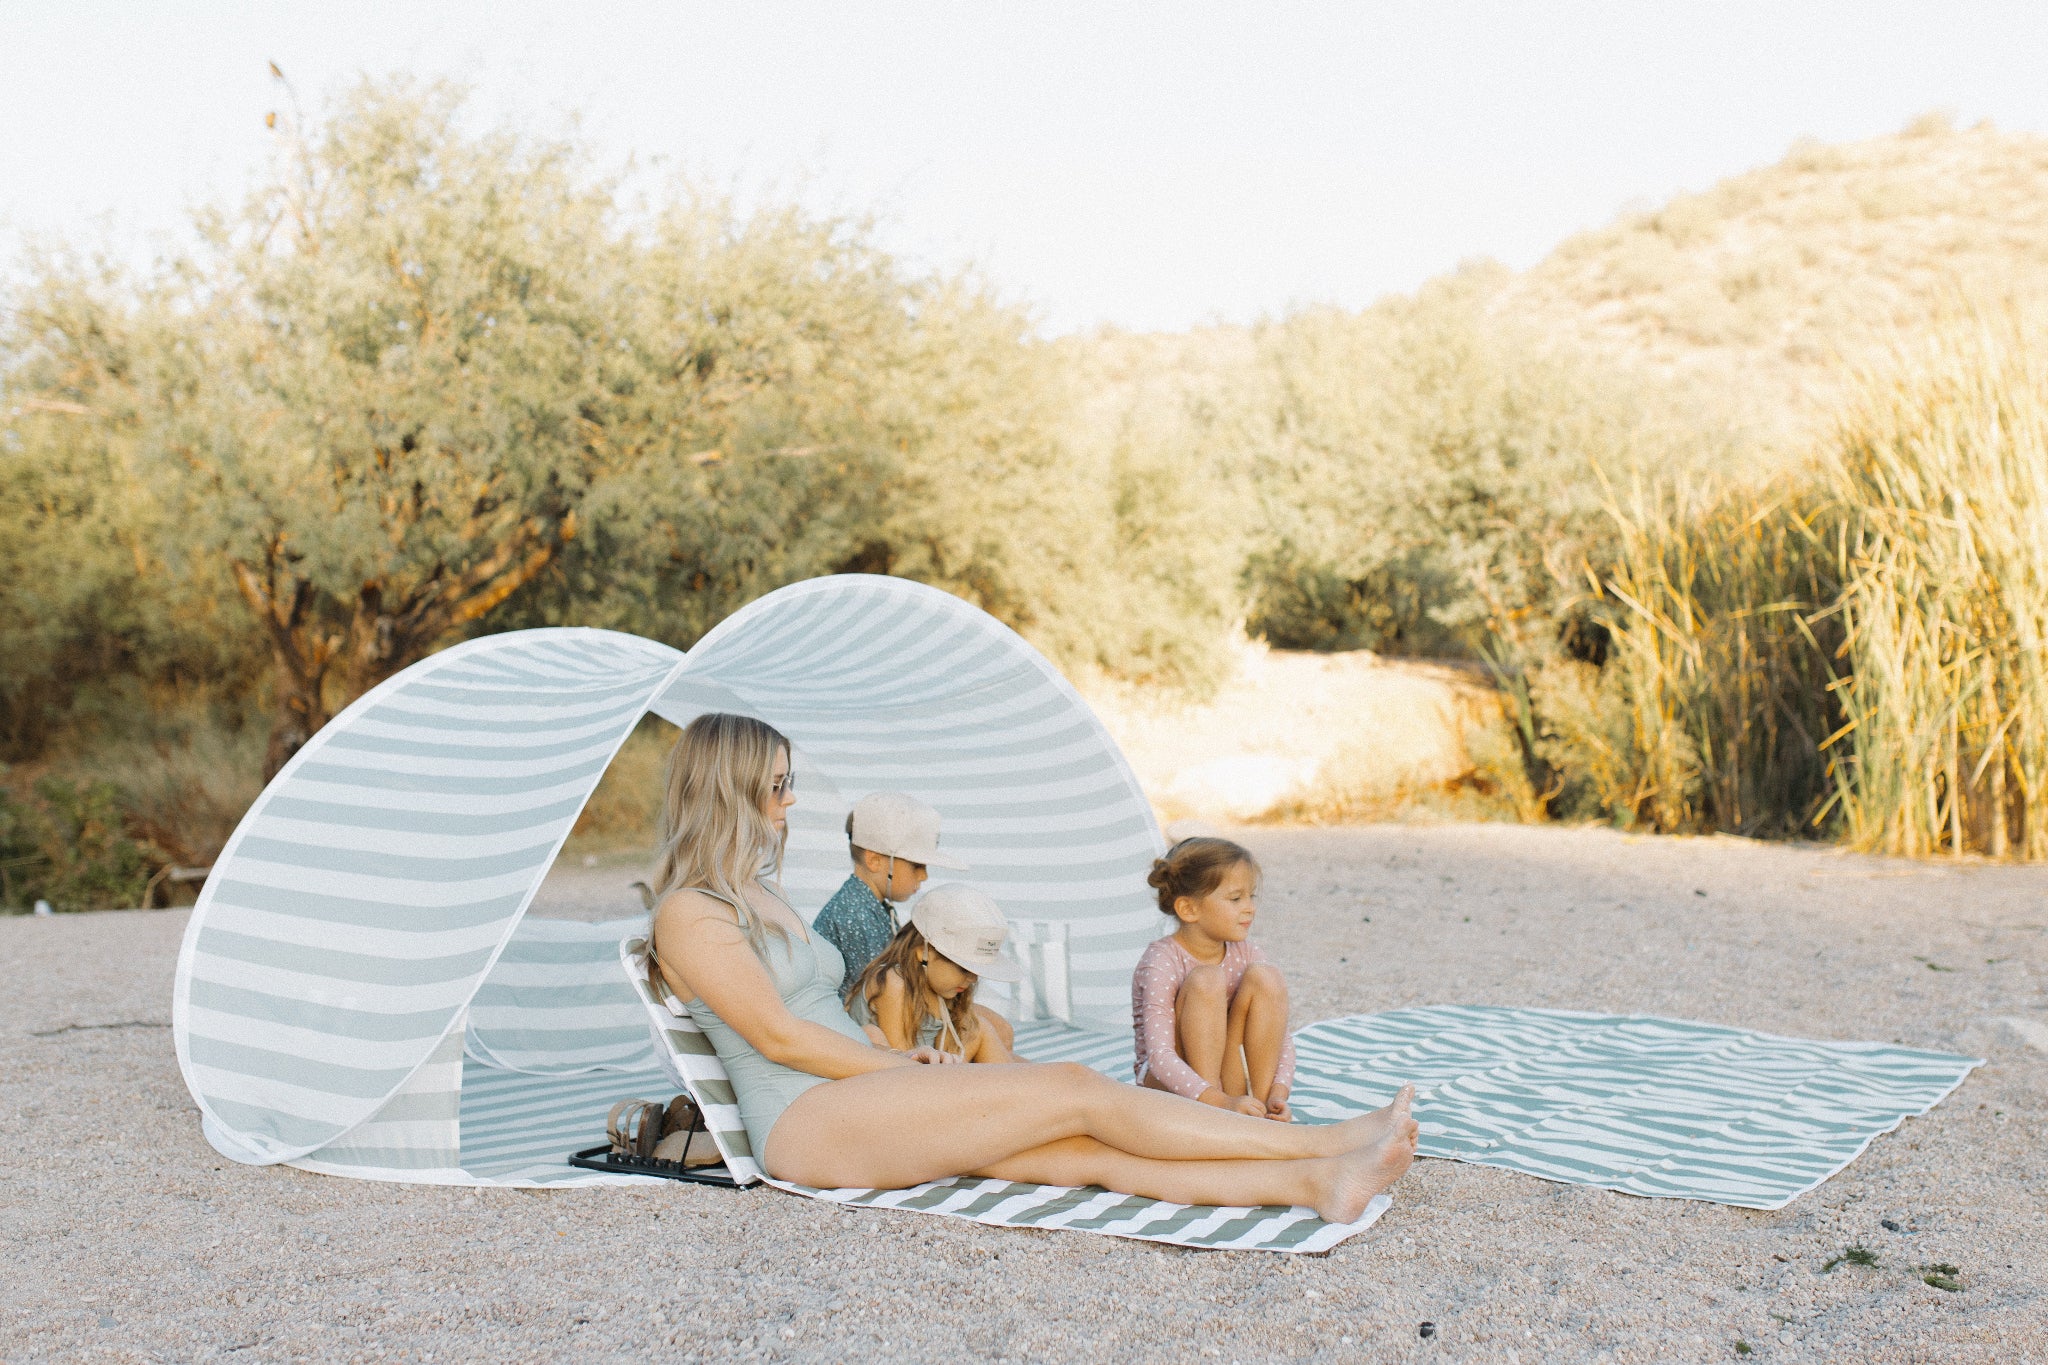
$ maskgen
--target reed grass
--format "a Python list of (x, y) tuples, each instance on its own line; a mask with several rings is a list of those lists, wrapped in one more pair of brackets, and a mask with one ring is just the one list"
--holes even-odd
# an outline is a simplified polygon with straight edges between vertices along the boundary
[(1614, 534), (1599, 565), (1587, 562), (1585, 591), (1566, 607), (1599, 637), (1596, 659), (1541, 659), (1527, 670), (1537, 754), (1606, 816), (1659, 829), (1830, 834), (1857, 848), (1903, 855), (2048, 856), (2048, 538), (2048, 353), (2018, 317), (1957, 316), (1858, 376), (1854, 395), (1808, 466), (1764, 482), (1729, 485), (1644, 480), (1606, 499)]
[(1943, 326), (1887, 368), (1863, 376), (1857, 400), (1840, 422), (1827, 473), (1843, 519), (1844, 585), (1840, 600), (1849, 673), (1838, 690), (1851, 757), (1842, 766), (1839, 805), (1846, 836), (1859, 846), (1907, 855), (1976, 852), (2048, 857), (2048, 813), (2039, 809), (2048, 781), (2048, 463), (2048, 355), (2018, 317), (1976, 315)]

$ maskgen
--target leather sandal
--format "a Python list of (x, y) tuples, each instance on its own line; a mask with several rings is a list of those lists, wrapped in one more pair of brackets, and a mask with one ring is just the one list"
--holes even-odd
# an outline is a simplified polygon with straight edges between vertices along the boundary
[(607, 1121), (607, 1132), (614, 1154), (644, 1158), (650, 1156), (662, 1136), (664, 1111), (662, 1107), (650, 1101), (629, 1099), (617, 1102), (610, 1110)]

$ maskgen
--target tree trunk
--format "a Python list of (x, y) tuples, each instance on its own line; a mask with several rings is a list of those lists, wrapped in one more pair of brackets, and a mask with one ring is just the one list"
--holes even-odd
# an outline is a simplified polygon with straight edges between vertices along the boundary
[(338, 642), (320, 631), (313, 611), (316, 589), (284, 567), (282, 538), (273, 538), (266, 546), (261, 570), (241, 560), (231, 561), (237, 588), (264, 628), (270, 642), (276, 673), (276, 711), (265, 757), (265, 781), (270, 780), (331, 716), (325, 697), (326, 680)]
[(266, 749), (264, 777), (267, 783), (331, 717), (324, 699), (324, 678), (295, 677), (291, 661), (284, 651), (273, 650), (278, 672), (277, 710)]
[(427, 654), (452, 632), (486, 614), (545, 569), (578, 530), (574, 509), (556, 521), (529, 519), (487, 556), (459, 573), (437, 566), (411, 591), (394, 595), (381, 580), (359, 586), (345, 626), (330, 626), (317, 609), (319, 590), (290, 570), (281, 536), (266, 544), (261, 566), (232, 561), (238, 589), (267, 632), (276, 669), (277, 709), (266, 754), (266, 782), (335, 714), (326, 700), (328, 685), (337, 666), (343, 700), (352, 700)]

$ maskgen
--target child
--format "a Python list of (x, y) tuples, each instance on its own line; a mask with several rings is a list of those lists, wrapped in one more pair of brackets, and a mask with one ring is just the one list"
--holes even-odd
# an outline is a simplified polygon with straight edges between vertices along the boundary
[(933, 887), (917, 900), (908, 923), (855, 981), (846, 998), (848, 1011), (878, 1045), (904, 1050), (922, 1046), (948, 1052), (968, 1062), (1012, 1062), (1014, 1033), (1006, 1021), (972, 1000), (979, 977), (1008, 982), (1022, 980), (1023, 968), (1003, 950), (1008, 928), (1000, 908), (986, 895), (961, 883)]
[(835, 945), (845, 961), (845, 980), (854, 980), (890, 941), (897, 928), (890, 904), (907, 900), (926, 882), (928, 865), (963, 872), (967, 866), (938, 854), (940, 815), (930, 807), (904, 793), (880, 792), (863, 797), (852, 809), (846, 823), (854, 872), (822, 907), (812, 927)]
[(1181, 840), (1153, 864), (1147, 883), (1156, 890), (1160, 910), (1179, 921), (1174, 932), (1147, 947), (1132, 979), (1137, 1083), (1251, 1115), (1292, 1122), (1287, 1100), (1294, 1074), (1294, 1050), (1288, 1030), (1288, 990), (1278, 970), (1247, 939), (1255, 915), (1259, 868), (1248, 849), (1222, 838), (1198, 837)]

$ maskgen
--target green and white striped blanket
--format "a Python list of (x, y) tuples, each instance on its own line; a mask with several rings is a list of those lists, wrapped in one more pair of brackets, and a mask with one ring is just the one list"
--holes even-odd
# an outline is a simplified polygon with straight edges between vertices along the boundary
[[(1331, 1122), (1379, 1108), (1406, 1082), (1416, 1084), (1421, 1155), (1498, 1167), (1557, 1181), (1652, 1197), (1673, 1197), (1762, 1209), (1780, 1208), (1844, 1168), (1876, 1138), (1945, 1098), (1981, 1060), (1897, 1046), (1797, 1039), (1689, 1021), (1540, 1009), (1456, 1005), (1409, 1008), (1318, 1022), (1296, 1033), (1298, 1064), (1292, 1103), (1299, 1121)], [(1094, 1036), (1086, 1043), (1070, 1037), (1063, 1057), (1023, 1048), (1035, 1059), (1081, 1060), (1112, 1077), (1129, 1080), (1133, 1060), (1129, 1040)]]
[(1898, 1046), (1806, 1040), (1660, 1017), (1481, 1006), (1428, 1006), (1322, 1021), (1296, 1033), (1298, 1064), (1293, 1103), (1301, 1119), (1331, 1121), (1380, 1107), (1405, 1081), (1416, 1084), (1422, 1153), (1639, 1195), (1688, 1198), (1757, 1209), (1779, 1209), (1844, 1168), (1878, 1136), (1927, 1111), (1959, 1085), (1980, 1059)]
[[(1431, 1006), (1325, 1021), (1299, 1031), (1295, 1110), (1305, 1122), (1327, 1122), (1378, 1107), (1406, 1080), (1417, 1084), (1422, 1153), (1645, 1196), (1689, 1198), (1755, 1208), (1779, 1208), (1846, 1166), (1876, 1137), (1939, 1102), (1978, 1062), (1966, 1057), (1893, 1046), (1804, 1040), (1664, 1018), (1475, 1006)], [(460, 1152), (446, 1161), (455, 1177), (492, 1183), (556, 1185), (639, 1180), (566, 1167), (565, 1153), (598, 1141), (609, 1104), (627, 1096), (659, 1098), (685, 1079), (703, 1102), (737, 1179), (761, 1180), (718, 1061), (694, 1026), (646, 990), (619, 992), (618, 937), (605, 938), (608, 983), (584, 960), (610, 926), (540, 923), (514, 958), (538, 974), (526, 1002), (479, 997), (467, 1057), (449, 1056), (461, 1072)], [(797, 1191), (833, 1202), (938, 1213), (1001, 1225), (1071, 1228), (1197, 1245), (1323, 1251), (1362, 1228), (1329, 1229), (1306, 1210), (1194, 1210), (1106, 1194), (955, 1179), (905, 1191)], [(1119, 1081), (1131, 1077), (1130, 1038), (1039, 1022), (1019, 1025), (1018, 1051), (1037, 1061), (1080, 1061)], [(572, 1074), (534, 1064), (544, 1056), (609, 1068)], [(622, 954), (634, 964), (639, 944), (629, 937)], [(604, 995), (598, 1015), (582, 992)]]

